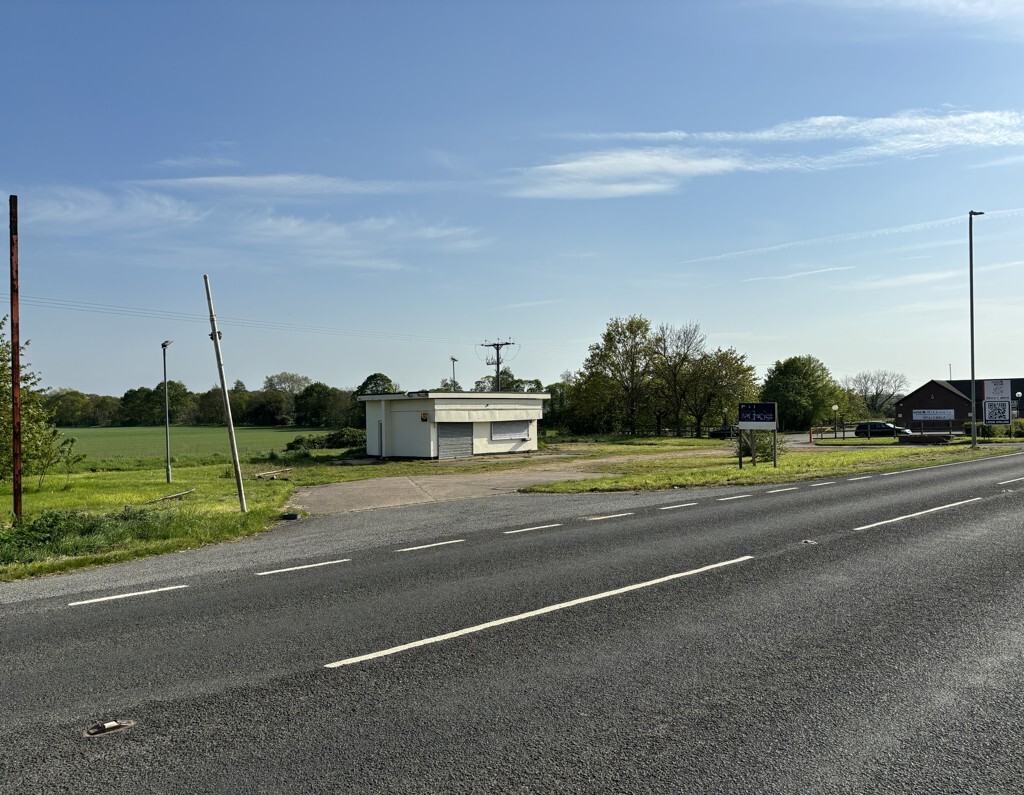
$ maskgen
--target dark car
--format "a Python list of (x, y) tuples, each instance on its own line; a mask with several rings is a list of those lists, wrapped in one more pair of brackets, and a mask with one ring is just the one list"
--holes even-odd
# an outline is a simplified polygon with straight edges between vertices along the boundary
[(857, 425), (855, 431), (855, 436), (860, 437), (872, 437), (876, 436), (883, 437), (887, 436), (892, 437), (899, 435), (912, 435), (912, 431), (906, 427), (898, 426), (892, 423), (879, 421), (873, 421), (869, 422), (862, 422)]
[(726, 426), (724, 427), (716, 428), (709, 430), (708, 437), (714, 439), (730, 439), (738, 436), (738, 429), (734, 426)]

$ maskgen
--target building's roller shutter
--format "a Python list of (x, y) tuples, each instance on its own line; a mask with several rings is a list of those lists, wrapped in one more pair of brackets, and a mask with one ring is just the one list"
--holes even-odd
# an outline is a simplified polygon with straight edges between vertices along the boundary
[(437, 425), (438, 431), (438, 459), (447, 459), (469, 457), (473, 456), (473, 423), (440, 423)]

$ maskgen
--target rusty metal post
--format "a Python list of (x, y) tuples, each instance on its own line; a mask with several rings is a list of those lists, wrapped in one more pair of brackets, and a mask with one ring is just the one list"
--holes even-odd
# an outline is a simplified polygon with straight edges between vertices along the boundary
[(20, 329), (19, 303), (18, 252), (18, 200), (16, 195), (11, 195), (9, 199), (10, 213), (10, 306), (12, 359), (11, 364), (12, 392), (12, 455), (13, 511), (16, 518), (22, 517), (22, 475), (21, 398)]

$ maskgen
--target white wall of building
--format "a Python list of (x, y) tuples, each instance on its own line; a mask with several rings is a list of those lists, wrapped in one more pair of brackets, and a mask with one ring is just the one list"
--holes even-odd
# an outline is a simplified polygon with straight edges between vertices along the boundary
[[(471, 423), (473, 430), (473, 454), (496, 454), (538, 450), (538, 421), (542, 416), (543, 400), (548, 398), (548, 394), (516, 395), (505, 393), (417, 393), (403, 395), (369, 396), (360, 399), (366, 404), (367, 455), (381, 457), (438, 458), (438, 425), (442, 423)], [(492, 423), (525, 422), (529, 431), (522, 435), (528, 438), (495, 438), (495, 428)]]

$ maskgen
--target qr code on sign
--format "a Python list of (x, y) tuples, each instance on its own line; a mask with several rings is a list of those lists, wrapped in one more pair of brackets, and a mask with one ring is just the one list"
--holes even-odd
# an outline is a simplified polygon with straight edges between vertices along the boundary
[(1010, 420), (1010, 403), (1007, 401), (985, 401), (985, 422), (989, 424), (1008, 424)]

